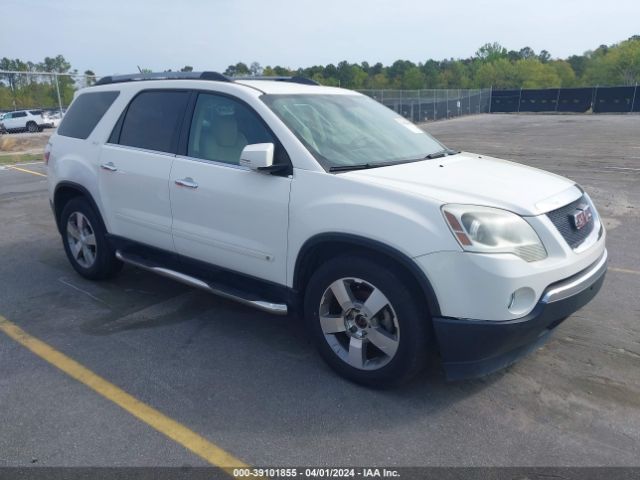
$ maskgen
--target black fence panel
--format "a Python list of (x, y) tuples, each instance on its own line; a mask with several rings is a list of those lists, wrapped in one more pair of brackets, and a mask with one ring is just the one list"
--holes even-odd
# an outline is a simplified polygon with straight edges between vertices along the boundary
[(602, 87), (596, 89), (595, 98), (593, 109), (594, 113), (617, 112), (631, 112), (633, 107), (634, 95), (637, 87)]
[(587, 88), (561, 88), (560, 91), (557, 109), (558, 112), (570, 112), (583, 113), (591, 109), (594, 92), (594, 88), (589, 87)]
[(590, 110), (594, 113), (615, 112), (619, 113), (640, 112), (640, 86), (631, 87), (591, 87), (535, 89), (509, 89), (501, 90), (481, 89), (365, 90), (360, 91), (407, 118), (417, 123), (479, 113), (556, 112), (586, 113)]
[(559, 89), (523, 89), (521, 93), (519, 112), (545, 112), (556, 111), (556, 107), (559, 93)]
[(627, 86), (623, 87), (552, 88), (550, 89), (492, 90), (490, 113), (507, 112), (570, 112), (583, 113), (591, 109), (595, 113), (619, 113), (640, 112), (640, 86)]
[(491, 113), (512, 112), (519, 112), (519, 103), (521, 90), (517, 89), (511, 90), (493, 90), (491, 96), (491, 106), (490, 111)]

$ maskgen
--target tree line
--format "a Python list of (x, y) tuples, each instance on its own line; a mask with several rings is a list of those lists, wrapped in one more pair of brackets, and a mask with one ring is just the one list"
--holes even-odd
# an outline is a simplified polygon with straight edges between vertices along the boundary
[[(82, 74), (71, 68), (71, 64), (61, 55), (53, 57), (46, 57), (40, 62), (24, 61), (20, 59), (11, 59), (4, 57), (0, 59), (0, 70), (25, 73), (10, 73), (0, 74), (0, 110), (8, 110), (33, 107), (54, 108), (58, 106), (58, 94), (62, 104), (67, 105), (72, 101), (75, 90), (79, 87), (89, 85), (95, 82), (95, 75), (93, 71), (87, 70)], [(42, 72), (71, 74), (56, 77), (42, 74)]]
[(279, 66), (262, 66), (255, 61), (249, 65), (242, 62), (229, 66), (224, 73), (231, 76), (249, 75), (282, 76), (298, 75), (310, 78), (321, 84), (356, 89), (412, 89), (525, 88), (539, 88), (618, 85), (634, 85), (640, 82), (640, 35), (635, 35), (627, 40), (610, 46), (602, 45), (581, 55), (572, 55), (565, 59), (553, 58), (547, 50), (536, 53), (530, 46), (517, 50), (508, 50), (498, 43), (488, 43), (479, 48), (473, 56), (465, 59), (428, 60), (417, 63), (406, 60), (397, 60), (391, 65), (341, 62), (336, 65), (332, 64), (293, 69)]
[[(343, 62), (294, 69), (280, 66), (261, 66), (258, 62), (230, 65), (223, 73), (229, 76), (288, 76), (297, 75), (310, 78), (321, 84), (354, 89), (411, 89), (524, 88), (631, 85), (640, 84), (640, 34), (613, 45), (603, 45), (579, 55), (572, 55), (565, 59), (555, 58), (546, 50), (537, 53), (528, 46), (517, 50), (509, 50), (498, 43), (488, 43), (480, 47), (473, 56), (463, 59), (428, 60), (416, 63), (406, 60), (398, 60), (388, 66), (378, 62), (372, 65), (367, 62), (355, 63)], [(70, 73), (74, 76), (60, 76), (56, 85), (55, 77), (46, 75), (0, 74), (0, 110), (38, 107), (55, 107), (58, 103), (58, 91), (63, 105), (69, 105), (76, 88), (92, 84), (95, 80), (92, 69), (79, 74), (62, 55), (35, 62), (4, 58), (0, 59), (0, 71)], [(186, 65), (179, 71), (192, 71), (193, 67)]]

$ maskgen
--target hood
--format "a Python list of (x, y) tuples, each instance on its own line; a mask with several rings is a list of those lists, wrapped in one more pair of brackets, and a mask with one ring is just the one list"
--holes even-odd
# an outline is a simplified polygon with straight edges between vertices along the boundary
[(364, 170), (357, 170), (342, 174), (355, 180), (373, 183), (384, 187), (397, 189), (446, 203), (473, 204), (501, 208), (523, 215), (539, 215), (564, 205), (580, 197), (582, 193), (575, 183), (563, 177), (531, 167), (495, 158), (463, 152), (458, 154), (438, 159), (422, 161)]

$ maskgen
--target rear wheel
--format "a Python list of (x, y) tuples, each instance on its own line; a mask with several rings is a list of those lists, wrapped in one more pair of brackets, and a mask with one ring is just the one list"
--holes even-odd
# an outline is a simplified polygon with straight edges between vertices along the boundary
[(308, 283), (305, 295), (305, 318), (308, 323), (318, 350), (330, 366), (343, 376), (353, 381), (372, 386), (385, 387), (403, 383), (420, 371), (425, 363), (428, 341), (428, 328), (429, 316), (422, 302), (412, 296), (403, 273), (392, 266), (379, 264), (366, 257), (344, 256), (325, 262), (312, 276)]
[(95, 280), (108, 278), (113, 276), (121, 269), (122, 263), (115, 256), (115, 252), (109, 244), (106, 237), (106, 231), (98, 215), (85, 198), (77, 197), (69, 201), (65, 206), (61, 215), (62, 235), (65, 252), (73, 268), (81, 275), (86, 278)]
[(27, 127), (27, 131), (31, 133), (38, 131), (38, 127), (36, 123), (32, 121), (29, 121), (26, 126)]

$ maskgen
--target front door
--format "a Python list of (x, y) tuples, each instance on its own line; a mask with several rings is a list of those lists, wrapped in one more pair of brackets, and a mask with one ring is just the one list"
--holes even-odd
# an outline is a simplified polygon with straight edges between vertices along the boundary
[(225, 95), (200, 93), (195, 104), (185, 154), (174, 159), (169, 185), (173, 218), (172, 233), (177, 252), (185, 256), (280, 284), (285, 284), (289, 196), (291, 180), (288, 175), (277, 175), (257, 173), (239, 165), (241, 150), (248, 144), (273, 142), (276, 146), (276, 163), (288, 161), (282, 147), (255, 111), (241, 101)]

